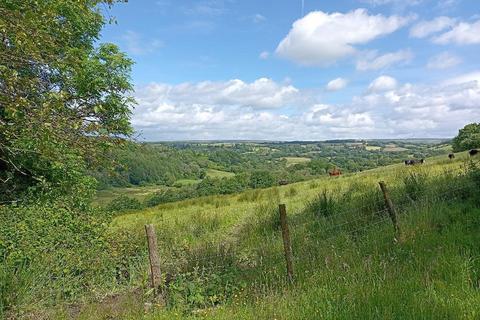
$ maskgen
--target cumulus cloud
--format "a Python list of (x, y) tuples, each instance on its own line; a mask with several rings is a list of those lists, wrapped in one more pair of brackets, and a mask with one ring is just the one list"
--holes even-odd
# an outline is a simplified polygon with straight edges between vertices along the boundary
[(433, 34), (444, 30), (451, 27), (455, 24), (456, 20), (445, 16), (441, 16), (432, 20), (426, 21), (421, 21), (413, 26), (410, 30), (410, 36), (416, 38), (424, 38), (429, 36)]
[(276, 50), (280, 56), (291, 60), (303, 65), (309, 65), (326, 66), (334, 63), (340, 59), (354, 54), (356, 51), (355, 45), (359, 45), (367, 43), (379, 37), (389, 34), (406, 25), (413, 18), (394, 15), (387, 17), (380, 14), (376, 15), (371, 15), (364, 9), (358, 9), (347, 13), (327, 13), (320, 11), (312, 12), (295, 22), (287, 36), (281, 41)]
[(386, 68), (399, 63), (407, 63), (411, 61), (414, 56), (411, 50), (400, 50), (400, 51), (389, 53), (382, 55), (378, 55), (376, 51), (368, 53), (357, 61), (356, 68), (361, 71), (373, 70), (377, 70)]
[(388, 76), (380, 76), (371, 82), (368, 88), (369, 92), (379, 92), (391, 90), (395, 89), (397, 86), (397, 81), (395, 78)]
[(328, 83), (326, 87), (327, 90), (330, 91), (337, 91), (342, 89), (345, 88), (348, 83), (348, 82), (346, 79), (342, 78), (339, 77), (339, 78), (334, 79), (329, 82)]
[[(133, 114), (133, 126), (150, 140), (195, 139), (263, 139), (286, 140), (314, 140), (339, 138), (451, 137), (464, 125), (472, 119), (480, 119), (480, 70), (468, 74), (460, 75), (445, 82), (429, 86), (398, 83), (395, 79), (385, 76), (375, 79), (370, 86), (372, 90), (366, 90), (364, 94), (353, 98), (351, 102), (341, 105), (321, 103), (312, 92), (295, 88), (295, 96), (284, 95), (285, 90), (290, 92), (289, 86), (266, 79), (261, 79), (248, 83), (238, 80), (219, 82), (205, 82), (178, 85), (154, 84), (137, 89), (136, 94), (138, 105)], [(255, 105), (257, 99), (269, 101), (268, 108), (264, 107), (265, 102)], [(291, 108), (287, 106), (300, 104), (303, 108)], [(257, 98), (253, 99), (249, 95), (250, 91)], [(270, 83), (258, 85), (258, 82)], [(271, 97), (281, 96), (281, 99)]]
[(427, 68), (432, 69), (445, 69), (450, 68), (456, 66), (462, 62), (462, 60), (458, 57), (457, 56), (447, 52), (443, 52), (439, 54), (434, 56), (429, 60), (427, 64)]
[(299, 94), (299, 90), (293, 86), (280, 84), (270, 79), (265, 78), (261, 78), (249, 83), (236, 79), (224, 82), (214, 82), (208, 81), (196, 83), (185, 83), (173, 86), (171, 85), (153, 83), (139, 91), (139, 98), (141, 102), (146, 102), (153, 97), (160, 99), (167, 104), (173, 101), (177, 104), (192, 105), (229, 106), (248, 107), (254, 109), (272, 109), (284, 107), (294, 102), (299, 103), (302, 98)]
[(448, 44), (452, 43), (461, 45), (476, 44), (480, 44), (480, 20), (473, 23), (461, 22), (456, 25), (450, 30), (440, 35), (433, 38), (433, 42), (439, 44)]

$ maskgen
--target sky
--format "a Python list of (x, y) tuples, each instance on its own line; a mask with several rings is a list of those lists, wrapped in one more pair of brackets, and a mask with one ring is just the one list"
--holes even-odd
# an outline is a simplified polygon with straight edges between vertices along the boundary
[(466, 124), (480, 120), (480, 2), (475, 0), (255, 0), (131, 0), (103, 10), (106, 16), (115, 18), (117, 23), (105, 25), (100, 42), (114, 42), (135, 61), (132, 76), (137, 104), (132, 114), (132, 123), (142, 141), (189, 140), (299, 140), (399, 138), (451, 138)]

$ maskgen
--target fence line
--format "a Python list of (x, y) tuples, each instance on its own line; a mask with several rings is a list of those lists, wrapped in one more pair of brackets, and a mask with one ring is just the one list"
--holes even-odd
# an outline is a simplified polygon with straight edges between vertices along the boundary
[[(401, 183), (393, 184), (392, 188), (386, 183), (380, 183), (379, 197), (365, 198), (371, 203), (364, 205), (346, 209), (330, 215), (313, 217), (311, 221), (299, 221), (303, 217), (298, 214), (291, 216), (287, 219), (287, 208), (280, 204), (279, 213), (282, 228), (277, 230), (266, 227), (264, 235), (271, 234), (264, 241), (278, 241), (279, 235), (283, 233), (284, 269), (280, 268), (282, 259), (278, 251), (271, 251), (269, 247), (261, 247), (249, 251), (250, 257), (245, 257), (246, 261), (242, 261), (242, 254), (245, 250), (236, 243), (228, 243), (226, 247), (219, 245), (215, 248), (208, 248), (198, 256), (185, 256), (180, 264), (165, 262), (164, 266), (177, 270), (177, 274), (173, 278), (192, 271), (203, 275), (218, 272), (226, 272), (244, 277), (255, 294), (283, 290), (294, 278), (293, 271), (297, 262), (306, 262), (313, 269), (321, 256), (330, 250), (336, 250), (328, 243), (345, 235), (351, 241), (358, 241), (364, 239), (375, 242), (377, 249), (393, 244), (402, 237), (400, 232), (402, 220), (423, 206), (432, 204), (436, 200), (442, 201), (459, 197), (461, 193), (472, 187), (464, 184), (459, 180), (455, 180), (461, 184), (444, 186), (422, 193), (422, 190), (416, 190), (414, 200), (407, 190), (400, 191)], [(457, 166), (433, 175), (425, 175), (423, 183), (427, 185), (441, 178), (463, 178), (467, 173), (467, 166)], [(393, 224), (394, 232), (390, 234), (386, 233), (381, 237), (376, 234), (372, 236), (365, 232), (375, 228), (388, 230)], [(352, 199), (358, 201), (362, 201), (365, 194), (357, 194)], [(423, 170), (415, 171), (409, 168), (409, 173), (423, 175)], [(303, 267), (296, 272), (310, 272)], [(285, 229), (287, 229), (287, 240), (285, 236)], [(380, 191), (383, 191), (383, 202)], [(378, 210), (371, 210), (376, 208), (383, 208)]]

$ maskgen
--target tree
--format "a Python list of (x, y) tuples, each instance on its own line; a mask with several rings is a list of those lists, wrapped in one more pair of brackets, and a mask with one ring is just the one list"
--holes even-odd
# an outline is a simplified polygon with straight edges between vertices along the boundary
[(467, 125), (462, 129), (460, 129), (458, 135), (453, 139), (452, 143), (453, 151), (458, 152), (480, 147), (480, 123), (472, 123)]
[(131, 95), (130, 73), (132, 62), (113, 44), (96, 45), (101, 29), (106, 22), (99, 9), (101, 5), (112, 5), (116, 0), (51, 0), (47, 1), (31, 0), (2, 0), (0, 7), (0, 194), (9, 199), (16, 198), (28, 190), (54, 190), (67, 193), (80, 186), (90, 184), (84, 174), (87, 166), (91, 167), (99, 164), (102, 159), (100, 155), (132, 133), (129, 119), (134, 101)]
[(269, 171), (265, 170), (257, 170), (253, 172), (252, 171), (250, 178), (250, 187), (253, 188), (263, 188), (270, 187), (276, 184), (275, 182), (275, 178), (273, 176)]

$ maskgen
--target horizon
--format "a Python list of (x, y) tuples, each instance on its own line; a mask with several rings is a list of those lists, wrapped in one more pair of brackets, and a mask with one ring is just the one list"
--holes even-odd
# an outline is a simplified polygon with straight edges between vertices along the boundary
[(101, 9), (109, 17), (116, 17), (118, 24), (106, 25), (99, 42), (114, 42), (135, 61), (132, 77), (138, 104), (133, 112), (132, 123), (136, 131), (147, 140), (309, 140), (342, 139), (353, 136), (365, 139), (384, 138), (388, 139), (453, 136), (467, 123), (480, 120), (480, 62), (477, 58), (480, 44), (480, 10), (475, 0), (348, 0), (336, 3), (313, 0), (281, 2), (270, 0), (259, 2), (251, 0), (185, 0), (180, 3), (170, 0), (150, 0), (114, 5), (111, 10)]
[(278, 140), (260, 139), (250, 140), (246, 139), (242, 140), (241, 139), (227, 140), (218, 139), (204, 140), (199, 139), (183, 140), (162, 140), (140, 141), (138, 142), (147, 143), (160, 143), (183, 142), (195, 143), (198, 142), (211, 142), (209, 143), (218, 142), (229, 142), (246, 143), (250, 142), (269, 143), (269, 142), (276, 143), (283, 143), (304, 142), (308, 143), (323, 142), (332, 142), (339, 141), (337, 142), (348, 141), (407, 141), (417, 140), (420, 141), (434, 141), (438, 140), (447, 142), (455, 137), (445, 138), (423, 138), (418, 138), (374, 138), (370, 139), (352, 138), (331, 139), (317, 140)]

